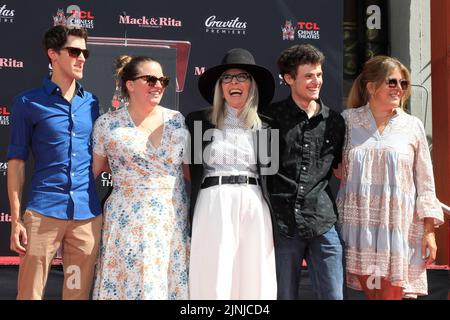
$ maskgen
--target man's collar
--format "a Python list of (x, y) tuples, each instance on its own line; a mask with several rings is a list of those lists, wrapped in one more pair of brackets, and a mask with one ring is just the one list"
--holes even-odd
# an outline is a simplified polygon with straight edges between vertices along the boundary
[[(306, 112), (299, 107), (295, 102), (292, 97), (292, 95), (290, 95), (288, 101), (289, 110), (290, 114), (295, 115), (299, 113), (301, 113), (305, 115), (303, 116), (307, 116)], [(329, 107), (326, 106), (320, 98), (314, 101), (319, 104), (320, 108), (320, 111), (314, 116), (317, 116), (321, 114), (323, 118), (328, 118), (329, 114)]]
[[(55, 91), (60, 92), (61, 92), (61, 90), (57, 84), (52, 81), (50, 77), (48, 77), (44, 79), (43, 85), (45, 92), (49, 95), (53, 94)], [(84, 90), (81, 84), (77, 81), (76, 82), (76, 86), (75, 93), (81, 97), (84, 97)]]

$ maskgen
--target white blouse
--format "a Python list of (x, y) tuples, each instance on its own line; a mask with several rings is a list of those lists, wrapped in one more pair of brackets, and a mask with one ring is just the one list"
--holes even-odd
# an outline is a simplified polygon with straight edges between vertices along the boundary
[(241, 119), (237, 116), (238, 110), (225, 104), (226, 111), (224, 120), (223, 129), (214, 129), (211, 131), (212, 137), (212, 142), (205, 148), (203, 157), (205, 172), (205, 176), (238, 175), (245, 175), (254, 177), (258, 176), (256, 157), (253, 138), (253, 130), (247, 128)]

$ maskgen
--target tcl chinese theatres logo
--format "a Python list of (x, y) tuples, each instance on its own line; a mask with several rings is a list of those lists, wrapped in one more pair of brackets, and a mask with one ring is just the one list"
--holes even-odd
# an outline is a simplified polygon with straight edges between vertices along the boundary
[[(10, 112), (9, 112), (7, 107), (5, 106), (1, 106), (0, 104), (0, 126), (8, 126), (10, 123), (9, 119), (10, 115)], [(0, 175), (1, 173), (1, 164), (0, 166)]]
[(315, 40), (320, 39), (320, 27), (317, 22), (305, 21), (299, 21), (295, 24), (290, 20), (285, 20), (285, 24), (281, 27), (282, 33), (282, 40), (293, 40), (297, 37), (299, 39), (304, 39)]
[(54, 26), (59, 25), (65, 25), (69, 27), (92, 29), (94, 28), (94, 19), (95, 17), (92, 11), (83, 10), (77, 5), (69, 5), (65, 11), (62, 9), (57, 9), (56, 15), (52, 17)]

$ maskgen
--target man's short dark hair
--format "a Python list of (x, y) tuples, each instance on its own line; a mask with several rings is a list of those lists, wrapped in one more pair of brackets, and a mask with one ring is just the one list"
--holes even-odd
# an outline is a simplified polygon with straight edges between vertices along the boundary
[(56, 51), (61, 50), (66, 43), (69, 36), (73, 36), (83, 38), (86, 42), (88, 35), (86, 29), (82, 28), (70, 28), (66, 26), (62, 25), (57, 25), (47, 30), (44, 36), (43, 41), (43, 45), (46, 56), (48, 49), (52, 49)]
[(325, 57), (323, 53), (319, 49), (314, 46), (310, 44), (299, 44), (288, 48), (283, 51), (280, 56), (277, 63), (279, 71), (282, 76), (288, 74), (295, 78), (298, 66), (308, 64), (318, 64), (322, 65), (324, 63)]

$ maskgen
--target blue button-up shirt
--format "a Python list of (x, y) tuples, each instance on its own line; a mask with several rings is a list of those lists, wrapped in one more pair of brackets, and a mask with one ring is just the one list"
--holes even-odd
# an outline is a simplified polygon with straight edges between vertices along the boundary
[(42, 87), (31, 90), (21, 94), (15, 98), (12, 109), (10, 141), (7, 158), (27, 160), (30, 147), (34, 158), (34, 173), (32, 177), (32, 184), (31, 193), (26, 207), (47, 216), (62, 219), (85, 220), (96, 216), (101, 213), (101, 209), (91, 169), (92, 157), (91, 136), (93, 125), (99, 114), (98, 99), (90, 93), (86, 91), (77, 82), (75, 94), (70, 104), (62, 95), (60, 88), (49, 79), (45, 79)]

